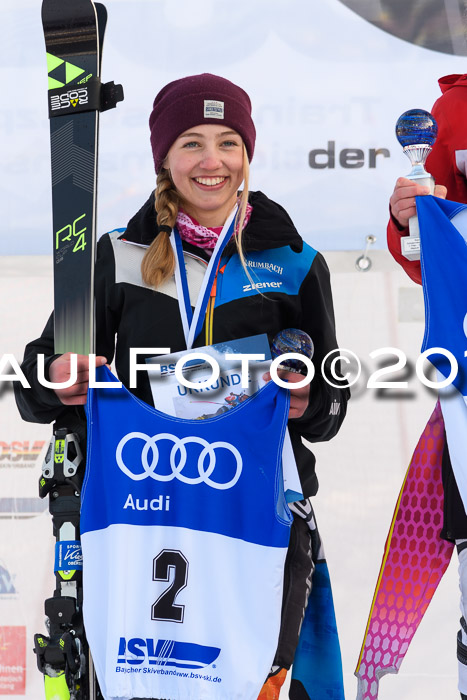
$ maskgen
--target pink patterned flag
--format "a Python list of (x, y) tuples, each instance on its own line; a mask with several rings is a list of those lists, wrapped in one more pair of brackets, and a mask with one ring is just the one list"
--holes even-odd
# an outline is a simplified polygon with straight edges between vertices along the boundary
[(377, 700), (379, 679), (387, 673), (397, 673), (414, 634), (451, 559), (453, 544), (439, 538), (443, 515), (443, 490), (441, 476), (441, 465), (444, 442), (444, 423), (439, 401), (420, 438), (405, 477), (393, 515), (363, 643), (355, 674), (358, 679), (358, 689), (357, 700)]

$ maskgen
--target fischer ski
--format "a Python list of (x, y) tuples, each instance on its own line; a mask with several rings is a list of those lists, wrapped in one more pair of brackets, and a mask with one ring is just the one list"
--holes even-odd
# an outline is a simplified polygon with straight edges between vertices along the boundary
[(99, 31), (98, 17), (106, 24), (106, 12), (103, 6), (88, 0), (43, 0), (42, 15), (47, 55), (51, 144), (53, 218), (55, 345), (55, 352), (61, 353), (69, 351), (88, 354), (94, 346), (93, 311), (93, 280), (96, 209), (97, 155), (97, 141), (99, 112), (114, 106), (123, 96), (122, 88), (111, 83), (103, 86), (99, 79), (104, 28)]
[[(54, 343), (56, 355), (68, 352), (88, 355), (94, 351), (94, 277), (97, 181), (97, 157), (99, 113), (116, 106), (123, 98), (123, 88), (113, 83), (102, 84), (100, 80), (103, 41), (107, 19), (106, 7), (91, 0), (42, 0), (42, 19), (47, 54), (49, 115), (50, 121), (52, 186), (54, 291)], [(85, 464), (77, 435), (61, 425), (56, 425), (43, 466), (39, 486), (40, 498), (48, 496), (56, 543), (55, 566), (56, 586), (53, 597), (44, 601), (48, 635), (35, 635), (35, 649), (39, 669), (44, 675), (46, 700), (95, 700), (101, 698), (84, 632), (82, 614), (82, 563), (79, 531), (80, 493)]]

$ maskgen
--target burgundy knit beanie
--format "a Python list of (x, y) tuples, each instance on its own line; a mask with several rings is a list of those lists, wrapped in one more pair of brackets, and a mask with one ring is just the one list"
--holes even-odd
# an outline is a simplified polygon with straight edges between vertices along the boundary
[(250, 161), (253, 156), (256, 133), (251, 116), (251, 103), (249, 97), (245, 91), (228, 80), (208, 73), (178, 79), (168, 84), (159, 92), (155, 99), (149, 121), (151, 143), (156, 173), (158, 173), (170, 148), (179, 135), (190, 128), (202, 124), (223, 124), (238, 132), (242, 138)]

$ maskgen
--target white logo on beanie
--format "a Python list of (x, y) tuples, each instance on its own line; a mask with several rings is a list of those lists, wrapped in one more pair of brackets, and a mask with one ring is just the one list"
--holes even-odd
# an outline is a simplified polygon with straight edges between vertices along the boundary
[(209, 118), (224, 119), (224, 102), (220, 101), (212, 100), (204, 100), (204, 118)]

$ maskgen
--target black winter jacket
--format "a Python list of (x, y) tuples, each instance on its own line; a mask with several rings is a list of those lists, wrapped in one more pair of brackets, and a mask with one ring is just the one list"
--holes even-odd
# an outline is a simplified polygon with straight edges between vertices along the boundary
[[(286, 211), (260, 192), (252, 192), (249, 197), (253, 208), (250, 220), (244, 231), (244, 248), (253, 285), (240, 264), (234, 241), (229, 243), (224, 251), (218, 282), (213, 321), (213, 343), (266, 332), (270, 342), (280, 330), (290, 327), (300, 328), (311, 336), (315, 349), (313, 359), (316, 373), (311, 385), (309, 406), (303, 417), (289, 421), (289, 428), (305, 496), (315, 495), (318, 487), (314, 466), (314, 456), (302, 443), (301, 437), (312, 442), (329, 440), (336, 434), (345, 415), (349, 391), (332, 387), (321, 378), (321, 362), (327, 353), (337, 347), (329, 272), (323, 257), (303, 242)], [(153, 194), (125, 228), (105, 235), (98, 241), (96, 269), (96, 352), (111, 362), (114, 358), (119, 380), (129, 386), (129, 348), (169, 347), (174, 352), (186, 349), (175, 286), (172, 280), (155, 290), (142, 283), (140, 271), (141, 260), (146, 248), (158, 234)], [(53, 316), (51, 316), (41, 336), (27, 345), (22, 368), (32, 388), (15, 387), (18, 409), (26, 421), (45, 423), (54, 421), (83, 436), (85, 432), (84, 412), (81, 407), (64, 407), (52, 390), (43, 388), (36, 379), (37, 353), (46, 354), (46, 368), (53, 360)], [(183, 243), (190, 289), (195, 295), (208, 260), (204, 250)], [(139, 371), (138, 387), (132, 392), (148, 404), (153, 404), (148, 378)], [(193, 345), (198, 347), (205, 344), (204, 328)], [(137, 362), (143, 362), (145, 355), (140, 355)]]

